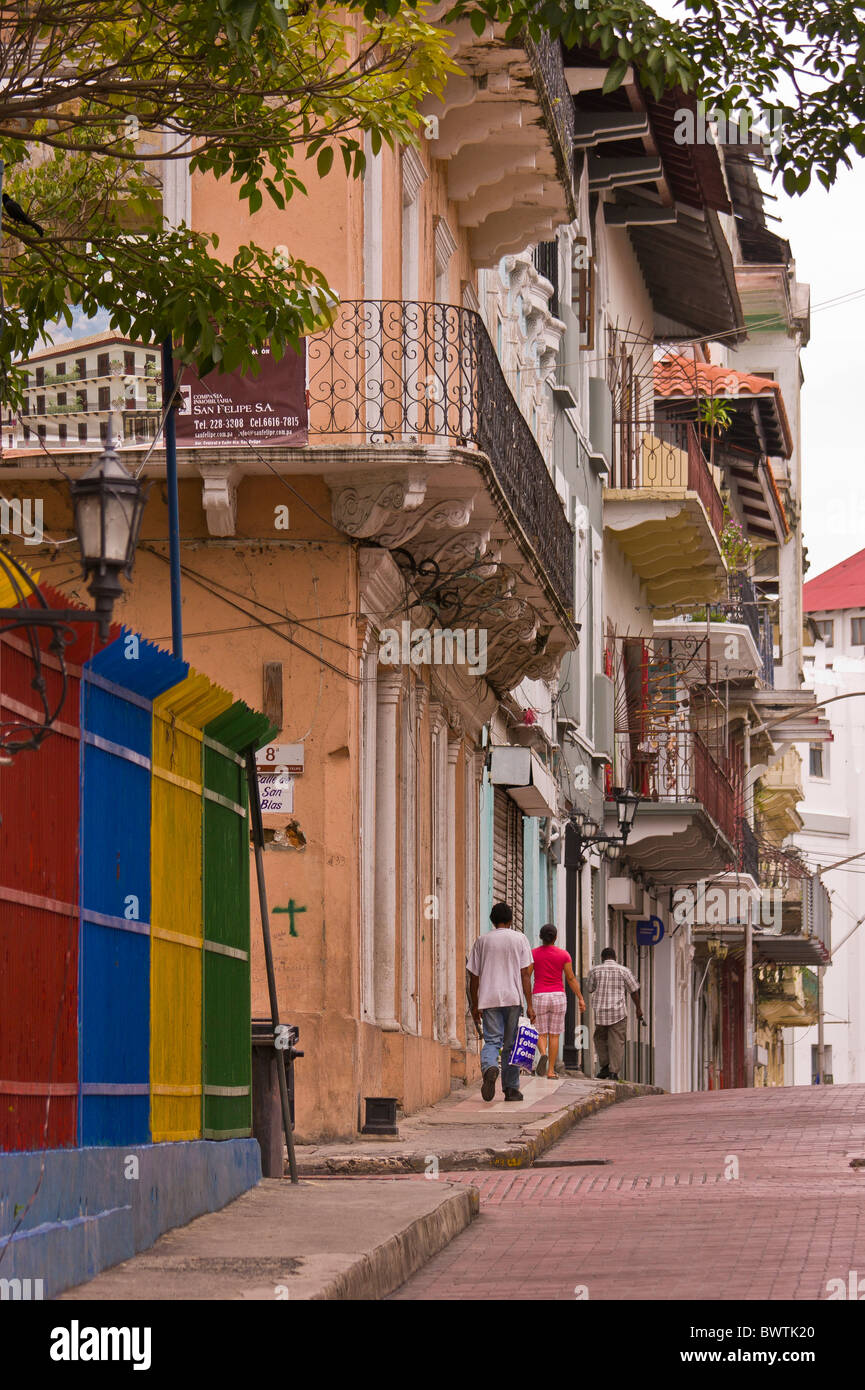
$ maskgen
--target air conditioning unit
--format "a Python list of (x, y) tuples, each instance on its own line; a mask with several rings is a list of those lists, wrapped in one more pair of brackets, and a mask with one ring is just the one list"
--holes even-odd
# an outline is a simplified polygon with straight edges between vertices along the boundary
[(605, 380), (599, 377), (589, 377), (589, 431), (592, 450), (592, 464), (600, 470), (608, 471), (613, 455), (613, 401), (611, 392)]

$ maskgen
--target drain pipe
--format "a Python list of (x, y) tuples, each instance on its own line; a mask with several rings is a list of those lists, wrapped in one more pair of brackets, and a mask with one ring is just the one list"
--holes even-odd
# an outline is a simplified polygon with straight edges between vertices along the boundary
[[(255, 748), (247, 750), (246, 763), (250, 816), (253, 837), (262, 932), (274, 1044), (279, 1023), (279, 1011), (272, 950), (263, 859), (263, 847), (264, 843), (258, 779), (255, 762)], [(277, 1047), (276, 1054), (282, 1118), (288, 1156), (291, 1182), (297, 1184), (299, 1180), (296, 1163), (285, 1063), (285, 1051)]]

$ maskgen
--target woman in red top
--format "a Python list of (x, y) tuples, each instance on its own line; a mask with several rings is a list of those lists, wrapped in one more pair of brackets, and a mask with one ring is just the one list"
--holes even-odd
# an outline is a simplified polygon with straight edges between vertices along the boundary
[(557, 928), (550, 924), (541, 927), (540, 936), (542, 944), (533, 950), (534, 973), (532, 987), (537, 1029), (539, 1033), (538, 1045), (542, 1055), (537, 1066), (537, 1075), (557, 1079), (555, 1069), (560, 1035), (564, 1028), (566, 1007), (565, 980), (576, 996), (581, 1015), (586, 1007), (578, 982), (574, 974), (569, 953), (555, 946)]

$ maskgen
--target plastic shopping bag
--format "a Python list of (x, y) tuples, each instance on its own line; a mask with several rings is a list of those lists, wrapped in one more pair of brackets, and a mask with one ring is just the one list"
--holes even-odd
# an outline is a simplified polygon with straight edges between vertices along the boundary
[(526, 1016), (521, 1015), (509, 1061), (521, 1070), (530, 1072), (534, 1064), (538, 1040), (538, 1032)]

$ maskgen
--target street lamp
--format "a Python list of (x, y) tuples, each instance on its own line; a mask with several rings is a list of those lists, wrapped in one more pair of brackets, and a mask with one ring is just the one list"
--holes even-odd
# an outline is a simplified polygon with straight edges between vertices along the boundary
[(104, 641), (108, 636), (114, 604), (123, 592), (118, 578), (121, 573), (130, 578), (146, 497), (144, 489), (124, 468), (109, 436), (105, 449), (96, 462), (85, 474), (70, 485), (85, 580), (90, 579), (89, 588), (94, 600), (100, 636)]
[(625, 842), (631, 829), (640, 799), (639, 795), (626, 789), (613, 789), (617, 806), (617, 817), (623, 842)]
[(580, 864), (585, 863), (587, 849), (593, 845), (599, 846), (609, 859), (614, 861), (620, 857), (627, 842), (640, 800), (639, 795), (625, 788), (614, 788), (614, 793), (619, 831), (618, 835), (608, 835), (604, 833), (597, 833), (600, 827), (582, 811), (573, 812), (570, 817), (575, 833), (577, 858)]
[[(0, 631), (26, 630), (34, 670), (33, 689), (39, 692), (39, 711), (29, 715), (22, 709), (19, 719), (0, 722), (0, 764), (8, 764), (13, 756), (21, 751), (38, 749), (61, 714), (67, 691), (64, 649), (74, 638), (76, 625), (91, 622), (98, 624), (101, 639), (108, 640), (114, 602), (121, 593), (119, 574), (130, 576), (146, 498), (145, 489), (125, 471), (110, 441), (93, 467), (70, 487), (85, 579), (90, 577), (90, 590), (95, 600), (95, 612), (79, 608), (52, 608), (28, 568), (0, 547), (0, 592), (8, 591), (15, 601), (13, 606), (0, 608)], [(48, 649), (58, 663), (62, 678), (56, 704), (47, 697), (47, 688), (42, 666), (43, 648), (38, 638), (43, 628), (52, 634)]]

